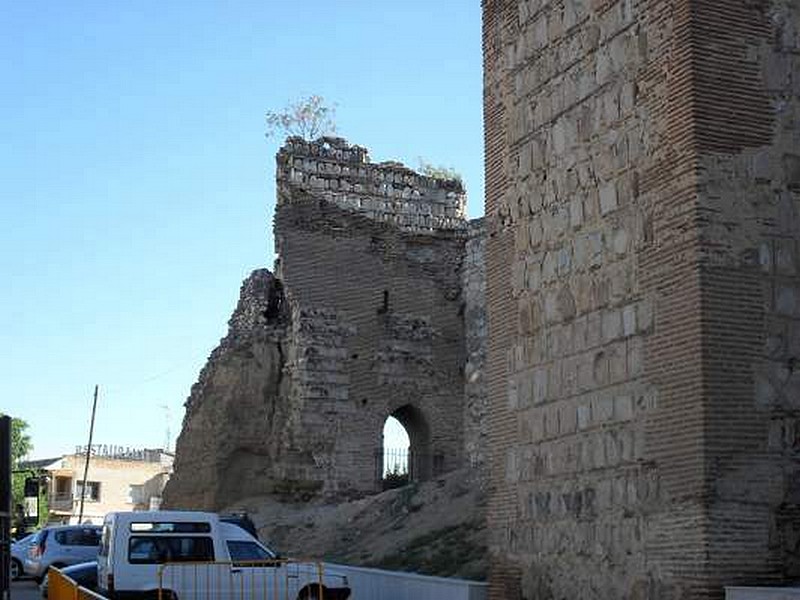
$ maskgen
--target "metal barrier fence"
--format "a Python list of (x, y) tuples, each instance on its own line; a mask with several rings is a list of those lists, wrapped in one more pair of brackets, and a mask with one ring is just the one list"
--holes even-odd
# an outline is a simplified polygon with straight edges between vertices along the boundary
[(79, 585), (73, 580), (54, 567), (50, 567), (47, 574), (47, 591), (49, 600), (106, 600), (104, 597), (86, 588)]
[[(168, 563), (160, 566), (157, 599), (147, 594), (142, 595), (152, 600), (230, 600), (342, 600), (347, 593), (340, 586), (347, 577), (347, 589), (351, 591), (350, 600), (486, 600), (488, 585), (482, 582), (422, 575), (343, 565), (282, 560), (278, 561), (200, 563)], [(57, 569), (51, 567), (48, 573), (48, 596), (50, 600), (107, 600), (102, 596), (83, 587)]]
[(383, 464), (383, 477), (389, 474), (406, 475), (409, 473), (409, 448), (385, 448), (381, 451), (376, 452), (376, 458), (381, 457)]
[(344, 597), (345, 579), (325, 575), (323, 564), (319, 562), (279, 559), (281, 560), (251, 561), (186, 562), (162, 564), (158, 570), (158, 600), (172, 600), (176, 597), (180, 600), (337, 600)]

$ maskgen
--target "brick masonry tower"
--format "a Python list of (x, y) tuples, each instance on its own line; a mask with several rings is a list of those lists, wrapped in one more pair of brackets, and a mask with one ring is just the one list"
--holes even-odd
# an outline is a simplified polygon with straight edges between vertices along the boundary
[(373, 492), (380, 481), (382, 428), (387, 416), (394, 416), (403, 424), (411, 439), (410, 474), (413, 479), (426, 479), (464, 465), (464, 436), (465, 300), (462, 294), (462, 268), (469, 229), (465, 214), (465, 194), (459, 182), (428, 178), (396, 162), (370, 163), (366, 149), (337, 138), (322, 138), (314, 143), (291, 137), (278, 155), (275, 231), (278, 276), (283, 283), (289, 306), (293, 307), (294, 347), (285, 367), (291, 382), (291, 399), (304, 426), (294, 440), (301, 447), (312, 448), (317, 461), (324, 462), (324, 469), (310, 468), (306, 478), (323, 477), (325, 491), (337, 493)]
[(491, 598), (722, 598), (724, 584), (775, 584), (800, 577), (800, 276), (800, 5), (790, 0), (484, 0), (488, 365), (490, 452), (493, 493), (489, 509), (492, 557)]

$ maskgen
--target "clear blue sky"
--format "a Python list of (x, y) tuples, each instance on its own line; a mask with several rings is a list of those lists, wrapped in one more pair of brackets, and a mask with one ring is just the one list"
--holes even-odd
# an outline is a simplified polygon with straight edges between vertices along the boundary
[(373, 160), (399, 159), (415, 167), (418, 157), (461, 171), (469, 191), (469, 215), (482, 214), (483, 147), (481, 117), (480, 3), (476, 0), (405, 0), (398, 2), (348, 0), (264, 1), (46, 1), (4, 2), (0, 24), (0, 178), (0, 272), (4, 281), (0, 302), (2, 412), (27, 420), (34, 445), (33, 457), (56, 456), (86, 442), (93, 384), (101, 384), (94, 442), (139, 447), (164, 446), (169, 426), (173, 445), (183, 417), (183, 404), (207, 356), (223, 335), (242, 280), (253, 269), (273, 264), (274, 157), (279, 140), (264, 140), (264, 112), (314, 92), (337, 104), (338, 133), (370, 149)]

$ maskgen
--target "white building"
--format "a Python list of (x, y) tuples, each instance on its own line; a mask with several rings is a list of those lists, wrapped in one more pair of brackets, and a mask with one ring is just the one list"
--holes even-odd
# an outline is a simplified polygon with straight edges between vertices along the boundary
[[(90, 457), (85, 491), (82, 522), (101, 523), (106, 513), (114, 511), (151, 510), (159, 508), (163, 489), (172, 471), (173, 455), (160, 449), (118, 452), (113, 448), (96, 446)], [(25, 464), (24, 468), (34, 469), (48, 477), (47, 492), (49, 508), (49, 521), (53, 523), (77, 523), (79, 519), (83, 477), (86, 459), (85, 450), (58, 458), (34, 461)]]

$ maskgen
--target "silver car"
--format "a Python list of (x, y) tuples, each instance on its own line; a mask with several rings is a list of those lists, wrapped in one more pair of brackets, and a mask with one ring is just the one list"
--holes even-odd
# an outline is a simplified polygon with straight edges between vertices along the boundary
[(41, 581), (50, 566), (62, 567), (96, 559), (99, 549), (101, 530), (100, 526), (86, 525), (74, 525), (68, 526), (48, 527), (37, 533), (28, 550), (28, 555), (24, 562), (24, 569), (25, 573), (35, 578), (37, 582)]
[(36, 533), (34, 532), (16, 541), (11, 544), (11, 577), (14, 581), (23, 575), (23, 564), (28, 555), (28, 550), (36, 535)]

